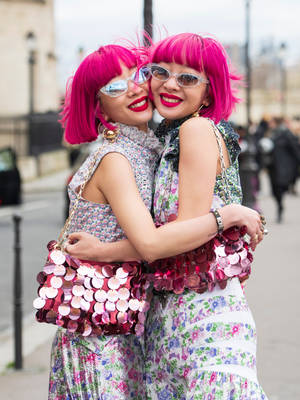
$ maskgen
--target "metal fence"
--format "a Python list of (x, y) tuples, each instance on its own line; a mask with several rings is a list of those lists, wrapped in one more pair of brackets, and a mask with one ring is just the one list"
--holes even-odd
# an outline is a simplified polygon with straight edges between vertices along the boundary
[(56, 150), (62, 148), (62, 143), (63, 131), (58, 121), (60, 115), (56, 112), (48, 112), (46, 113), (41, 113), (28, 116), (0, 117), (0, 147), (10, 146), (15, 150), (18, 156), (25, 156), (32, 155), (36, 156), (42, 153)]

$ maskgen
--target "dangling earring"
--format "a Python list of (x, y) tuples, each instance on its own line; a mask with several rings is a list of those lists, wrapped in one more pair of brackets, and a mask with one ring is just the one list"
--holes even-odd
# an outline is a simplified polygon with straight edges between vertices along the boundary
[(119, 133), (119, 129), (117, 128), (114, 130), (108, 129), (107, 127), (103, 127), (103, 126), (100, 122), (98, 125), (98, 134), (101, 135), (110, 142), (113, 143), (115, 142)]
[(200, 115), (200, 111), (204, 106), (204, 104), (202, 104), (197, 111), (192, 114), (192, 117), (199, 117)]

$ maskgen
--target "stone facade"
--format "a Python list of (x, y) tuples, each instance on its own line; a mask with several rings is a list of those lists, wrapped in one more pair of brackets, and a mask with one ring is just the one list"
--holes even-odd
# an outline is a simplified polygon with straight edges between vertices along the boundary
[(56, 68), (55, 45), (54, 4), (54, 0), (0, 0), (0, 52), (1, 56), (0, 71), (1, 76), (0, 83), (0, 116), (15, 116), (27, 114), (29, 110), (29, 51), (26, 44), (26, 37), (29, 32), (33, 32), (36, 38), (36, 47), (35, 56), (36, 62), (34, 66), (34, 112), (45, 112), (51, 110), (57, 110), (59, 105), (59, 95)]

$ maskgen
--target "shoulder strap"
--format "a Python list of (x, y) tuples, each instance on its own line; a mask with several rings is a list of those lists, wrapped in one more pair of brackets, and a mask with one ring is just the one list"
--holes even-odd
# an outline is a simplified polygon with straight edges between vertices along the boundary
[(225, 204), (229, 204), (232, 203), (231, 195), (227, 178), (226, 169), (223, 150), (222, 144), (221, 135), (218, 129), (215, 124), (212, 120), (208, 118), (208, 120), (210, 123), (213, 129), (216, 139), (219, 151), (220, 157), (221, 170), (222, 188), (221, 195), (223, 200)]

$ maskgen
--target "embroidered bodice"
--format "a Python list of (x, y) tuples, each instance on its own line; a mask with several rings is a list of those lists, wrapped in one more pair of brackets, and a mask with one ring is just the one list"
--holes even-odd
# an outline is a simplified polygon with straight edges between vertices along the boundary
[[(95, 170), (104, 156), (109, 153), (114, 152), (122, 154), (129, 162), (133, 170), (139, 192), (145, 204), (149, 210), (151, 209), (152, 199), (154, 170), (161, 150), (161, 145), (151, 130), (147, 132), (142, 131), (135, 127), (119, 124), (120, 133), (114, 143), (106, 142), (99, 154), (96, 163), (92, 169)], [(69, 233), (77, 231), (84, 231), (92, 234), (98, 237), (102, 242), (111, 242), (124, 239), (125, 236), (109, 204), (103, 204), (95, 203), (80, 197), (76, 212), (70, 226)], [(72, 207), (77, 196), (77, 189), (84, 181), (91, 164), (98, 149), (92, 152), (76, 173), (70, 183), (68, 189), (70, 200), (70, 207)], [(99, 142), (99, 146), (103, 145)]]
[[(154, 197), (153, 210), (154, 208), (155, 221), (158, 225), (163, 224), (176, 217), (178, 209), (178, 186), (179, 182), (178, 175), (179, 151), (179, 130), (182, 123), (190, 117), (190, 116), (180, 120), (169, 122), (164, 120), (157, 129), (156, 133), (164, 147), (161, 160), (158, 168), (156, 172)], [(242, 195), (238, 169), (238, 157), (240, 150), (238, 143), (238, 136), (233, 130), (230, 124), (224, 121), (215, 126), (212, 120), (209, 121), (218, 129), (224, 140), (230, 157), (230, 165), (225, 172), (228, 185), (227, 192), (230, 196), (231, 202), (236, 203), (241, 203)], [(217, 176), (213, 196), (212, 208), (217, 208), (224, 205), (224, 197), (222, 194), (225, 188), (221, 176)]]

